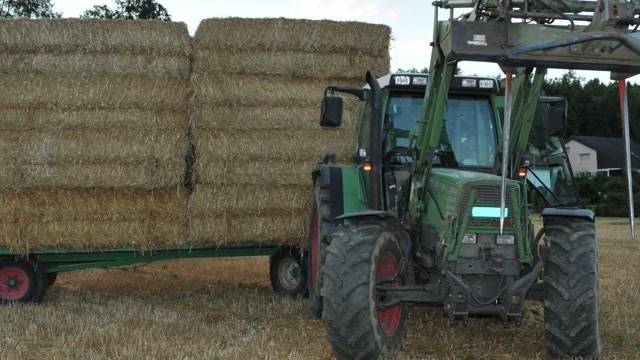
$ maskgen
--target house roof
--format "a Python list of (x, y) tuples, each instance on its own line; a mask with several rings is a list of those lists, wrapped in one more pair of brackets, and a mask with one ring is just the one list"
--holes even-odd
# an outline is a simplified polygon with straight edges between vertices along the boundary
[[(624, 141), (620, 138), (588, 136), (571, 136), (566, 142), (573, 140), (582, 144), (596, 151), (597, 153), (597, 165), (598, 169), (625, 168), (625, 158)], [(640, 145), (632, 141), (630, 146), (631, 150), (632, 169), (640, 169)]]

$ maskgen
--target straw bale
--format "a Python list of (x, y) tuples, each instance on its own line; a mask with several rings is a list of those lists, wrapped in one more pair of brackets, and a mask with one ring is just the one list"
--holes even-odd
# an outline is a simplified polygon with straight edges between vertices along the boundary
[(264, 106), (281, 107), (285, 106), (310, 107), (319, 105), (326, 87), (338, 83), (344, 86), (357, 86), (361, 83), (355, 80), (351, 83), (332, 79), (325, 80), (319, 79), (296, 79), (279, 76), (257, 75), (231, 75), (225, 74), (208, 76), (195, 74), (191, 77), (195, 95), (194, 104), (196, 108), (204, 104), (230, 106)]
[(248, 160), (224, 161), (217, 159), (207, 159), (207, 161), (195, 161), (196, 184), (238, 184), (270, 186), (293, 185), (302, 185), (311, 186), (311, 172), (321, 158), (311, 160), (297, 161), (272, 159), (247, 161)]
[(276, 130), (253, 130), (242, 131), (228, 130), (222, 131), (201, 129), (194, 132), (194, 139), (197, 160), (207, 162), (215, 160), (221, 160), (228, 161), (238, 159), (271, 159), (300, 161), (305, 160), (321, 160), (326, 153), (335, 153), (343, 156), (349, 153), (352, 146), (350, 141), (344, 141), (352, 138), (352, 132), (348, 130), (295, 130), (288, 131)]
[(223, 19), (208, 19), (201, 22), (194, 37), (194, 47), (201, 49), (221, 50), (236, 49), (258, 49), (268, 51), (295, 51), (315, 53), (340, 53), (349, 52), (365, 54), (373, 56), (388, 56), (389, 42), (391, 30), (388, 26), (351, 22), (322, 21), (283, 19), (254, 19), (227, 18)]
[(309, 78), (362, 79), (368, 70), (378, 74), (386, 73), (389, 67), (389, 56), (373, 56), (357, 54), (338, 53), (334, 54), (281, 51), (276, 52), (258, 51), (251, 49), (243, 51), (232, 52), (213, 50), (197, 50), (194, 55), (194, 74), (213, 75), (221, 73), (277, 75), (292, 77)]
[(145, 130), (168, 130), (185, 131), (188, 127), (189, 120), (187, 112), (171, 111), (163, 111), (128, 109), (121, 110), (115, 109), (105, 110), (93, 109), (63, 110), (25, 109), (0, 109), (0, 130), (37, 130), (91, 129), (95, 130), (114, 129)]
[(205, 244), (209, 246), (234, 246), (254, 244), (267, 245), (281, 245), (302, 246), (304, 239), (306, 220), (306, 215), (300, 213), (281, 216), (257, 216), (235, 217), (191, 217), (189, 221), (189, 239), (192, 244)]
[(23, 107), (40, 108), (52, 108), (56, 110), (63, 108), (102, 109), (106, 108), (186, 111), (190, 94), (189, 82), (167, 78), (151, 78), (135, 76), (51, 76), (29, 75), (2, 75), (0, 79), (0, 108), (18, 108)]
[[(222, 106), (218, 105), (210, 106), (204, 105), (195, 107), (191, 113), (191, 126), (197, 129), (212, 129), (257, 130), (278, 129), (283, 131), (296, 130), (319, 130), (320, 101), (313, 106), (304, 107), (288, 106)], [(351, 129), (355, 127), (357, 111), (347, 99), (343, 114), (343, 128)]]
[(173, 130), (131, 130), (127, 129), (83, 130), (65, 130), (41, 131), (35, 130), (19, 131), (4, 131), (0, 137), (0, 163), (14, 162), (39, 164), (73, 162), (78, 163), (103, 161), (129, 163), (147, 159), (155, 159), (160, 162), (177, 163), (184, 161), (187, 145), (186, 134)]
[(217, 215), (237, 216), (242, 215), (254, 215), (261, 216), (288, 213), (295, 211), (303, 211), (308, 208), (309, 194), (310, 187), (302, 186), (275, 186), (253, 185), (196, 185), (194, 191), (189, 200), (189, 215), (197, 217)]
[(155, 189), (176, 186), (182, 183), (184, 179), (184, 162), (178, 164), (167, 162), (160, 162), (156, 159), (150, 158), (142, 161), (125, 163), (120, 162), (64, 163), (31, 164), (25, 163), (10, 163), (0, 165), (4, 169), (0, 173), (0, 190), (17, 189), (27, 189), (35, 187), (64, 188), (115, 188), (124, 187), (138, 189)]
[(183, 191), (167, 189), (154, 191), (123, 189), (112, 190), (96, 189), (81, 190), (39, 189), (30, 189), (25, 191), (10, 191), (0, 192), (0, 246), (26, 252), (34, 249), (54, 247), (80, 249), (100, 249), (130, 246), (141, 249), (157, 248), (185, 243), (187, 238), (186, 195)]
[(157, 56), (152, 54), (144, 55), (114, 54), (95, 54), (78, 53), (64, 54), (48, 53), (21, 54), (1, 53), (0, 58), (0, 74), (26, 74), (57, 75), (111, 75), (109, 74), (144, 76), (161, 76), (182, 79), (189, 79), (191, 70), (191, 63), (188, 56)]
[(81, 51), (87, 53), (113, 53), (170, 55), (189, 56), (191, 49), (191, 40), (185, 23), (153, 21), (60, 19), (41, 19), (37, 20), (21, 19), (15, 20), (3, 19), (0, 23), (0, 47), (3, 53), (43, 53), (48, 52), (65, 53)]

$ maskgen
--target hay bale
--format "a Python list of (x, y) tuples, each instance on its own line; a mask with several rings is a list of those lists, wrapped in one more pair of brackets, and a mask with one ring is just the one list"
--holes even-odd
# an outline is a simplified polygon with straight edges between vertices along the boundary
[[(298, 130), (315, 131), (319, 130), (320, 106), (316, 105), (307, 107), (285, 106), (236, 106), (202, 105), (195, 107), (191, 113), (191, 126), (195, 129), (211, 129), (222, 130), (229, 129), (242, 131), (247, 130), (276, 130), (285, 131)], [(343, 115), (343, 129), (354, 129), (358, 113), (350, 99), (346, 99)], [(2, 123), (0, 118), (0, 127)]]
[(285, 77), (262, 75), (235, 75), (221, 74), (212, 76), (200, 75), (193, 75), (192, 79), (195, 107), (203, 104), (221, 106), (288, 106), (307, 107), (318, 106), (323, 95), (323, 91), (331, 81), (309, 79), (305, 80), (297, 80)]
[(174, 130), (141, 130), (119, 129), (83, 129), (81, 130), (64, 130), (42, 131), (37, 130), (15, 131), (5, 131), (0, 138), (0, 163), (12, 162), (37, 164), (74, 162), (79, 164), (97, 162), (112, 162), (133, 163), (147, 159), (154, 159), (159, 162), (175, 163), (184, 161), (187, 144), (186, 136)]
[(225, 19), (211, 19), (203, 20), (197, 30), (194, 39), (194, 47), (198, 49), (219, 50), (239, 49), (237, 50), (256, 49), (267, 51), (294, 51), (314, 53), (349, 53), (370, 55), (376, 57), (388, 57), (389, 41), (391, 31), (389, 27), (382, 25), (376, 25), (354, 22), (319, 21), (309, 20), (277, 19), (253, 19), (227, 18)]
[(189, 115), (183, 111), (163, 111), (132, 109), (115, 109), (103, 110), (99, 109), (51, 110), (26, 108), (10, 109), (0, 109), (0, 130), (39, 130), (44, 131), (73, 129), (74, 130), (83, 130), (128, 129), (132, 131), (141, 130), (172, 130), (185, 132), (188, 127), (189, 121)]
[(27, 108), (43, 108), (58, 111), (62, 109), (128, 109), (164, 111), (187, 111), (190, 94), (190, 84), (185, 81), (168, 78), (152, 78), (133, 76), (51, 76), (29, 75), (5, 75), (0, 77), (0, 108), (4, 109)]
[(254, 160), (245, 160), (223, 161), (219, 159), (211, 158), (200, 159), (195, 163), (196, 183), (201, 184), (223, 185), (226, 184), (261, 185), (265, 187), (287, 185), (304, 185), (311, 186), (311, 172), (318, 161), (317, 159), (303, 161), (281, 160), (276, 159)]
[(305, 186), (274, 186), (252, 185), (197, 185), (189, 201), (189, 215), (193, 217), (214, 216), (248, 216), (255, 215), (260, 216), (282, 214), (288, 214), (292, 212), (303, 212), (308, 208), (309, 198), (309, 188)]
[(176, 173), (177, 164), (159, 162), (155, 159), (146, 159), (136, 162), (127, 163), (115, 162), (75, 163), (20, 164), (16, 163), (0, 165), (4, 170), (0, 172), (0, 190), (40, 188), (41, 187), (71, 189), (94, 188), (109, 188), (156, 189), (179, 186), (184, 181), (184, 173)]
[(197, 160), (207, 162), (219, 160), (228, 161), (245, 159), (264, 160), (273, 159), (297, 161), (311, 160), (322, 161), (322, 154), (335, 152), (343, 157), (350, 153), (352, 146), (351, 140), (347, 143), (346, 139), (352, 139), (352, 132), (348, 130), (293, 130), (289, 131), (277, 130), (250, 130), (244, 131), (226, 130), (222, 131), (201, 129), (195, 131), (194, 138)]
[(301, 214), (291, 216), (267, 216), (207, 217), (189, 217), (189, 242), (193, 244), (204, 244), (217, 247), (226, 246), (257, 245), (285, 245), (301, 247), (305, 232), (306, 220), (305, 216)]
[(123, 189), (104, 190), (100, 189), (74, 190), (46, 189), (30, 189), (23, 191), (5, 191), (0, 193), (0, 246), (24, 252), (39, 248), (106, 249), (131, 246), (140, 249), (147, 249), (165, 247), (173, 247), (187, 243), (187, 226), (186, 211), (187, 195), (182, 191), (169, 189), (150, 191)]
[(153, 21), (58, 19), (41, 19), (37, 20), (21, 19), (2, 19), (0, 23), (0, 49), (5, 53), (70, 53), (75, 52), (109, 54), (144, 54), (189, 56), (191, 52), (191, 41), (186, 24), (180, 23)]
[(59, 75), (107, 75), (111, 74), (156, 77), (168, 77), (180, 79), (189, 79), (191, 70), (191, 63), (188, 56), (158, 56), (151, 54), (142, 55), (91, 53), (65, 53), (61, 54), (53, 53), (22, 53), (18, 54), (2, 53), (0, 57), (0, 75), (24, 74)]
[(282, 51), (275, 52), (269, 51), (258, 51), (251, 49), (234, 52), (198, 49), (194, 55), (194, 73), (204, 75), (215, 75), (223, 73), (244, 74), (277, 75), (298, 78), (316, 78), (345, 79), (349, 80), (362, 78), (364, 74), (363, 69), (367, 69), (376, 73), (383, 73), (389, 66), (389, 56), (373, 56), (360, 54), (330, 53), (317, 53)]

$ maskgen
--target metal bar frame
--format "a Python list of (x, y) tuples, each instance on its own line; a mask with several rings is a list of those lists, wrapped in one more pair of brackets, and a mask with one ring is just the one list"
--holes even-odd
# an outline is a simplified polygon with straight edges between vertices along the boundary
[[(134, 249), (120, 249), (100, 251), (96, 250), (73, 250), (53, 249), (36, 251), (26, 255), (35, 258), (40, 263), (45, 265), (49, 273), (65, 272), (97, 268), (109, 268), (171, 260), (186, 259), (229, 257), (268, 256), (273, 255), (283, 248), (278, 246), (256, 246), (209, 248), (181, 248), (143, 251)], [(25, 255), (5, 248), (0, 248), (0, 257), (21, 257)]]

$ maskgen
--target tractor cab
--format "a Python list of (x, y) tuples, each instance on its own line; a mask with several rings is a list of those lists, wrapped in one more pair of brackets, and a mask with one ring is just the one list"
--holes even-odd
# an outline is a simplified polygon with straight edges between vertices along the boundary
[[(401, 217), (406, 214), (411, 184), (411, 175), (415, 154), (415, 141), (422, 110), (428, 77), (424, 74), (390, 74), (377, 80), (380, 87), (381, 100), (382, 128), (380, 142), (375, 145), (371, 143), (371, 116), (361, 116), (358, 130), (358, 140), (355, 158), (356, 163), (366, 163), (370, 158), (371, 148), (375, 146), (382, 148), (382, 158), (383, 206), (385, 210)], [(470, 76), (455, 76), (451, 84), (449, 100), (445, 111), (443, 127), (433, 164), (435, 169), (452, 169), (493, 173), (497, 170), (499, 128), (496, 109), (498, 98), (499, 86), (496, 79)], [(365, 102), (362, 107), (371, 106)], [(368, 84), (365, 89), (371, 88)]]

